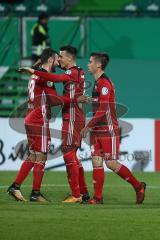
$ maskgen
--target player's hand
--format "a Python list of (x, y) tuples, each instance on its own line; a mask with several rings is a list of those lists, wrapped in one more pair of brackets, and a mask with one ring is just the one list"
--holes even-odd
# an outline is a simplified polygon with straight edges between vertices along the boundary
[(90, 128), (86, 126), (86, 127), (83, 128), (80, 133), (82, 138), (85, 138), (90, 130)]
[(76, 100), (78, 101), (76, 102), (83, 103), (89, 103), (93, 101), (92, 97), (86, 95), (83, 95), (79, 96)]
[(23, 73), (33, 74), (34, 73), (34, 69), (27, 67), (21, 67), (23, 68), (19, 68), (18, 71), (18, 72)]
[(93, 102), (93, 98), (89, 96), (87, 97), (88, 99), (89, 100), (86, 102), (91, 103)]
[(88, 101), (88, 97), (84, 95), (80, 95), (82, 96), (77, 97), (77, 99), (76, 99), (78, 103), (87, 103)]

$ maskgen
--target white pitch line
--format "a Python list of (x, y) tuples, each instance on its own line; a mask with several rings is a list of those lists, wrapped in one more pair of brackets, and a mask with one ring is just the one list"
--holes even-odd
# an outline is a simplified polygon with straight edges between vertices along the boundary
[[(66, 187), (69, 185), (65, 184), (42, 184), (42, 187)], [(10, 186), (8, 184), (7, 186), (3, 185), (5, 186), (0, 186), (0, 189), (7, 188)], [(31, 187), (31, 185), (22, 185), (23, 188), (27, 188)]]
[[(68, 187), (68, 184), (42, 184), (42, 187)], [(105, 185), (108, 187), (117, 188), (127, 188), (131, 187), (130, 185), (126, 186), (109, 185)], [(160, 186), (151, 185), (147, 185), (147, 190), (148, 188), (151, 189), (160, 189)], [(0, 186), (0, 189), (8, 188), (10, 186), (8, 185), (2, 185), (4, 186)], [(30, 185), (22, 185), (22, 188), (29, 188), (32, 186)], [(91, 187), (94, 185), (89, 185), (87, 186)]]

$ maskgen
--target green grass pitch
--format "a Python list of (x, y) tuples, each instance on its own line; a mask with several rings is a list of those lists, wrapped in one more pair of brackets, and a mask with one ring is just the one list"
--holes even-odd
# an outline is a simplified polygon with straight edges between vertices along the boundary
[[(27, 203), (17, 202), (6, 194), (6, 188), (13, 180), (16, 174), (15, 172), (0, 172), (0, 240), (7, 240), (64, 240), (120, 240), (118, 239), (127, 240), (156, 240), (160, 240), (160, 177), (159, 173), (136, 173), (136, 176), (147, 183), (146, 198), (143, 205), (135, 205), (135, 193), (131, 186), (113, 173), (106, 173), (104, 193), (104, 205), (93, 205), (67, 204), (61, 203), (69, 191), (65, 172), (46, 172), (43, 183), (42, 191), (52, 202), (43, 204), (26, 202)], [(28, 198), (31, 190), (32, 173), (24, 183), (22, 190), (25, 197)], [(91, 194), (93, 190), (92, 185), (91, 173), (87, 173), (87, 181)]]

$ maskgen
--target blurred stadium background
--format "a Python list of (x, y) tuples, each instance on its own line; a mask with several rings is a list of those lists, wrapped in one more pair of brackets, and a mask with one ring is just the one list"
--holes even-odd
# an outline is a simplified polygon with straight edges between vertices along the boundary
[[(160, 135), (160, 112), (159, 108), (160, 92), (160, 0), (33, 0), (0, 0), (0, 213), (0, 238), (4, 240), (27, 239), (61, 239), (80, 239), (84, 240), (97, 239), (106, 239), (110, 240), (121, 239), (126, 240), (131, 239), (142, 240), (159, 239), (160, 234), (159, 225), (159, 173), (154, 172), (160, 170), (160, 149), (159, 145)], [(89, 54), (93, 51), (106, 51), (110, 55), (111, 61), (108, 67), (108, 75), (112, 78), (116, 88), (117, 102), (127, 107), (128, 111), (125, 115), (119, 112), (122, 131), (120, 160), (132, 170), (141, 171), (135, 175), (147, 183), (147, 198), (142, 206), (135, 206), (135, 193), (128, 184), (111, 173), (107, 173), (104, 195), (105, 202), (104, 206), (82, 206), (78, 205), (68, 206), (61, 204), (61, 200), (65, 197), (68, 187), (65, 177), (66, 172), (57, 172), (57, 170), (65, 171), (65, 169), (59, 148), (60, 144), (60, 132), (55, 136), (55, 131), (61, 127), (61, 119), (57, 117), (56, 121), (52, 121), (51, 126), (53, 130), (52, 150), (46, 167), (55, 171), (45, 173), (42, 190), (53, 202), (42, 205), (36, 205), (29, 203), (23, 204), (15, 202), (6, 195), (7, 186), (13, 181), (16, 173), (10, 170), (18, 171), (21, 160), (27, 152), (26, 143), (26, 138), (23, 126), (23, 118), (25, 110), (22, 105), (25, 101), (28, 82), (28, 77), (19, 75), (15, 70), (20, 66), (31, 65), (31, 30), (41, 12), (46, 12), (49, 16), (49, 34), (52, 47), (59, 51), (60, 46), (70, 44), (78, 47), (78, 64), (86, 70), (86, 80), (93, 83), (92, 78), (87, 72), (87, 65)], [(90, 149), (84, 141), (79, 153), (83, 161), (85, 170), (91, 170)], [(29, 196), (32, 180), (31, 174), (23, 186), (24, 196)], [(89, 190), (92, 191), (91, 173), (86, 173)], [(57, 92), (62, 95), (62, 88), (61, 84), (56, 84)], [(92, 86), (86, 90), (91, 95)]]

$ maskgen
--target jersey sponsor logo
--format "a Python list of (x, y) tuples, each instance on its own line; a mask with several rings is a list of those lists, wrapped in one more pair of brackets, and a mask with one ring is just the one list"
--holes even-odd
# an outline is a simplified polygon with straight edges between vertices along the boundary
[(107, 87), (103, 87), (102, 90), (102, 95), (107, 95), (109, 91)]
[(71, 70), (68, 70), (64, 73), (70, 75), (71, 75)]
[(31, 79), (38, 79), (39, 77), (37, 75), (33, 74), (32, 76), (31, 74)]
[(29, 99), (32, 101), (34, 100), (34, 91), (35, 85), (35, 81), (36, 80), (32, 79), (29, 81), (28, 90)]

